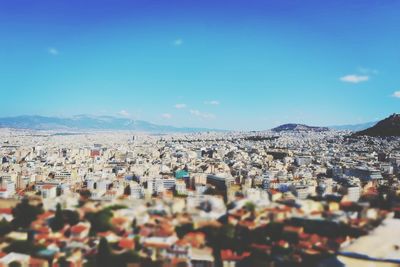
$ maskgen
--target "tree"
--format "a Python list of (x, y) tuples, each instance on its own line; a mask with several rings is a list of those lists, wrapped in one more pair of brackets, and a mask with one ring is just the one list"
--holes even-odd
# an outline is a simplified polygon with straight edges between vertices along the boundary
[(175, 230), (177, 234), (177, 235), (180, 239), (184, 237), (187, 234), (193, 231), (194, 230), (194, 226), (193, 223), (187, 223), (182, 225), (176, 226)]
[(32, 255), (36, 253), (45, 248), (45, 246), (41, 245), (36, 245), (33, 243), (29, 241), (12, 241), (8, 246), (3, 249), (3, 251), (7, 253), (14, 252), (19, 253)]
[(61, 187), (57, 187), (56, 190), (56, 194), (57, 196), (61, 196), (62, 192), (62, 188)]
[(63, 229), (65, 223), (62, 209), (60, 204), (57, 204), (56, 211), (54, 218), (51, 221), (50, 226), (51, 228), (54, 232), (59, 231), (62, 229)]
[(90, 198), (91, 196), (91, 192), (88, 190), (81, 190), (80, 193), (81, 198), (84, 200), (86, 200)]
[(123, 253), (116, 255), (112, 255), (112, 261), (114, 266), (128, 266), (129, 264), (136, 263), (140, 262), (140, 258), (137, 252), (135, 251), (127, 251)]
[(9, 222), (4, 219), (0, 221), (0, 236), (4, 236), (10, 232), (12, 231), (12, 226)]
[(140, 236), (138, 235), (134, 237), (135, 247), (135, 251), (139, 251), (143, 248), (142, 243), (140, 239)]
[(23, 265), (21, 263), (17, 261), (14, 261), (12, 262), (7, 266), (12, 267), (20, 267)]
[(105, 266), (103, 267), (111, 266), (111, 259), (112, 255), (110, 247), (106, 238), (102, 237), (104, 238), (101, 238), (99, 244), (96, 258), (97, 266)]
[(110, 221), (113, 215), (111, 210), (110, 208), (106, 208), (95, 213), (86, 213), (86, 218), (91, 224), (91, 234), (95, 234), (98, 232), (103, 232), (107, 231), (111, 229), (111, 225)]
[(80, 220), (80, 216), (78, 212), (71, 210), (63, 210), (63, 215), (66, 223), (72, 226), (78, 224)]
[(131, 195), (131, 188), (129, 184), (124, 188), (124, 195), (128, 195), (127, 196)]
[(256, 206), (253, 202), (247, 202), (246, 204), (245, 202), (244, 208), (249, 212), (253, 214), (255, 212)]
[(12, 222), (15, 228), (29, 228), (30, 224), (35, 220), (36, 220), (37, 216), (43, 212), (41, 208), (30, 204), (28, 199), (24, 198), (12, 211), (13, 217), (14, 215), (14, 219)]

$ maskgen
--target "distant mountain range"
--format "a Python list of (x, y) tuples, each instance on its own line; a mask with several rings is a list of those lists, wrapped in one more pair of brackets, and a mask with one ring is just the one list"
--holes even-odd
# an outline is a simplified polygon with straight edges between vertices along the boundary
[(6, 117), (0, 118), (0, 128), (26, 129), (37, 130), (65, 130), (69, 131), (78, 130), (125, 130), (141, 132), (160, 133), (167, 133), (178, 132), (182, 133), (216, 131), (221, 131), (221, 130), (202, 128), (182, 128), (170, 126), (154, 124), (143, 120), (135, 120), (127, 118), (108, 116), (99, 116), (79, 115), (68, 118), (39, 116), (27, 116)]
[(330, 129), (326, 127), (318, 127), (301, 124), (289, 123), (291, 124), (286, 124), (273, 128), (272, 131), (277, 132), (289, 131), (300, 132), (312, 131), (317, 132), (327, 131)]
[(360, 136), (362, 135), (378, 137), (400, 136), (400, 114), (394, 114), (380, 121), (373, 126), (367, 129), (355, 133), (356, 136)]
[(344, 130), (355, 131), (359, 131), (364, 130), (373, 126), (378, 122), (376, 121), (372, 122), (370, 122), (358, 124), (340, 125), (330, 126), (328, 128), (336, 130)]

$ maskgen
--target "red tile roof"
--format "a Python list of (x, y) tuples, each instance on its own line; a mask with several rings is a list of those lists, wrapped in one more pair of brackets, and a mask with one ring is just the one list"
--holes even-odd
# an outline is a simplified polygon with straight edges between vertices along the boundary
[(238, 254), (234, 252), (231, 250), (221, 250), (221, 259), (224, 261), (240, 261), (250, 256), (250, 252), (243, 252), (242, 254)]
[(41, 187), (43, 188), (42, 189), (46, 190), (51, 189), (55, 187), (55, 185), (45, 185)]
[(127, 249), (134, 249), (135, 245), (134, 240), (132, 239), (126, 238), (122, 238), (119, 242), (119, 244), (118, 244), (120, 248)]
[(71, 233), (78, 234), (79, 234), (88, 229), (88, 227), (84, 225), (80, 224), (79, 224), (77, 225), (76, 225), (72, 227), (71, 228)]
[(0, 208), (0, 214), (12, 214), (12, 209), (10, 208)]

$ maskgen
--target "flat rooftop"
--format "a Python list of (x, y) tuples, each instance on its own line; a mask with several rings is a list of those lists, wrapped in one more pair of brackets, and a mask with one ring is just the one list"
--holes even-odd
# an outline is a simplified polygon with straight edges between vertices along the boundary
[(372, 231), (369, 235), (358, 238), (348, 246), (340, 250), (339, 254), (342, 255), (338, 258), (343, 262), (352, 261), (345, 258), (363, 258), (368, 261), (372, 261), (376, 264), (380, 261), (395, 264), (391, 266), (400, 266), (400, 219), (387, 218), (382, 223), (382, 224)]

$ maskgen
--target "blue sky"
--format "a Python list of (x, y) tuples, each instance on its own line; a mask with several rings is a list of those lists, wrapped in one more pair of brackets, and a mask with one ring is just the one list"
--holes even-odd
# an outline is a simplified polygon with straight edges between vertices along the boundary
[(119, 115), (169, 125), (254, 130), (266, 129), (282, 123), (297, 122), (315, 125), (328, 125), (364, 122), (382, 118), (394, 112), (400, 112), (400, 1), (391, 0), (361, 1), (342, 0), (334, 1), (280, 0), (207, 1), (99, 0), (29, 0), (2, 0), (0, 6), (0, 117), (27, 114), (69, 116), (78, 114)]

